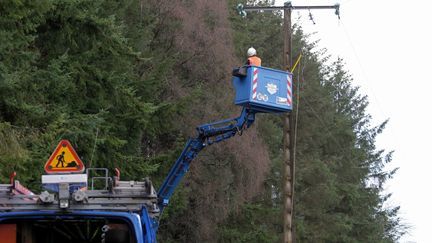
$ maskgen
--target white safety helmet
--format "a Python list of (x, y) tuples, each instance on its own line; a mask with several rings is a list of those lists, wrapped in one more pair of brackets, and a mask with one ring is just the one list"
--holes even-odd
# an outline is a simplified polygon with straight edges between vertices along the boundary
[(257, 55), (256, 54), (256, 50), (252, 47), (250, 47), (247, 52), (247, 54), (249, 57)]

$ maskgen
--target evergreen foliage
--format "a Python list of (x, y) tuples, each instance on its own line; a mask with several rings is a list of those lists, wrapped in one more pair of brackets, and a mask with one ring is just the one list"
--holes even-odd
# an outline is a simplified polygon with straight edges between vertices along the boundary
[[(0, 47), (1, 51), (0, 102), (0, 121), (3, 125), (2, 130), (11, 134), (19, 134), (18, 144), (27, 155), (13, 161), (3, 161), (2, 168), (16, 169), (22, 181), (31, 180), (38, 180), (44, 162), (60, 139), (69, 139), (83, 160), (90, 166), (120, 167), (125, 174), (133, 177), (154, 171), (155, 167), (144, 163), (140, 144), (142, 131), (153, 131), (151, 117), (159, 108), (143, 98), (138, 89), (143, 85), (135, 69), (142, 55), (134, 50), (132, 45), (125, 36), (124, 23), (116, 15), (120, 3), (105, 1), (46, 1), (37, 3), (30, 1), (11, 1), (7, 4), (2, 4), (0, 11), (7, 14), (1, 16), (2, 35)], [(11, 171), (2, 171), (3, 175)]]

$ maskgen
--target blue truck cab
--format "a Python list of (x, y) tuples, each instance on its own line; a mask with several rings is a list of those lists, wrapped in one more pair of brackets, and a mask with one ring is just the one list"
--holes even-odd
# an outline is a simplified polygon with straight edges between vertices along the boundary
[(0, 243), (155, 243), (160, 218), (164, 208), (168, 206), (171, 197), (189, 168), (190, 164), (202, 149), (213, 144), (223, 141), (243, 132), (253, 124), (257, 113), (279, 113), (292, 111), (292, 74), (264, 67), (246, 66), (242, 75), (233, 74), (233, 83), (236, 91), (235, 104), (243, 107), (239, 117), (196, 126), (197, 133), (195, 137), (188, 140), (182, 152), (174, 164), (157, 192), (148, 178), (143, 181), (120, 181), (120, 170), (115, 169), (115, 175), (110, 177), (107, 168), (86, 168), (67, 139), (62, 139), (44, 166), (47, 175), (42, 175), (42, 184), (45, 191), (35, 194), (15, 180), (16, 173), (11, 173), (10, 184), (0, 184)]
[[(113, 177), (99, 176), (90, 178), (91, 171), (96, 170), (108, 171), (104, 169), (90, 169), (86, 169), (86, 174), (54, 174), (42, 176), (43, 187), (48, 190), (38, 194), (34, 194), (11, 176), (11, 184), (0, 184), (0, 242), (5, 243), (97, 243), (152, 243), (156, 242), (157, 223), (160, 215), (160, 211), (157, 206), (157, 194), (149, 180), (139, 181), (119, 181), (119, 174)], [(103, 183), (95, 183), (95, 178)], [(87, 185), (87, 178), (92, 183)]]
[(3, 243), (34, 243), (75, 242), (79, 243), (83, 242), (130, 243), (156, 242), (155, 234), (148, 226), (152, 224), (146, 224), (149, 219), (142, 218), (139, 214), (130, 212), (120, 212), (77, 210), (72, 210), (67, 212), (46, 210), (48, 211), (29, 211), (5, 213), (0, 214), (0, 235)]

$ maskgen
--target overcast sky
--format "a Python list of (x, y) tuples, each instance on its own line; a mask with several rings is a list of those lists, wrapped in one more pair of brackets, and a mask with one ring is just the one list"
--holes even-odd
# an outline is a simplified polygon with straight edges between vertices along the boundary
[[(353, 76), (355, 85), (360, 86), (361, 93), (369, 97), (369, 112), (373, 117), (374, 124), (378, 124), (389, 118), (389, 123), (383, 134), (378, 137), (377, 146), (388, 151), (395, 150), (392, 162), (388, 170), (399, 166), (399, 170), (392, 181), (387, 183), (386, 191), (393, 193), (390, 204), (401, 206), (401, 215), (407, 224), (411, 225), (410, 235), (405, 236), (400, 242), (432, 243), (431, 233), (432, 203), (431, 191), (432, 165), (431, 98), (432, 86), (431, 82), (432, 60), (432, 31), (431, 10), (432, 5), (430, 1), (413, 0), (409, 1), (393, 0), (347, 0), (333, 1), (293, 0), (292, 5), (332, 5), (340, 2), (341, 20), (336, 17), (333, 10), (311, 10), (316, 25), (309, 20), (308, 11), (293, 11), (293, 20), (302, 15), (301, 23), (306, 33), (314, 33), (312, 40), (321, 40), (318, 47), (327, 48), (332, 56), (344, 58), (346, 67)], [(284, 1), (277, 0), (275, 5), (282, 5)]]

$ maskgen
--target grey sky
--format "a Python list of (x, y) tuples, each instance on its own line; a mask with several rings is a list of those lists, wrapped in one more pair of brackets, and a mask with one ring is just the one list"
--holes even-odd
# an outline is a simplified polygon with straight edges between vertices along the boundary
[[(369, 112), (373, 117), (374, 124), (379, 124), (389, 117), (390, 121), (384, 132), (378, 139), (377, 146), (388, 151), (395, 150), (393, 161), (387, 169), (400, 168), (397, 174), (386, 186), (387, 192), (394, 193), (389, 204), (401, 206), (401, 215), (412, 227), (410, 235), (405, 236), (400, 242), (413, 242), (424, 243), (431, 242), (429, 223), (432, 217), (432, 213), (429, 207), (432, 203), (432, 198), (429, 194), (432, 175), (431, 143), (432, 133), (430, 127), (432, 123), (431, 106), (431, 82), (432, 30), (427, 25), (431, 23), (431, 2), (418, 0), (407, 1), (393, 0), (341, 0), (341, 20), (337, 19), (332, 10), (311, 10), (315, 21), (315, 26), (309, 19), (307, 11), (294, 11), (292, 15), (294, 20), (301, 15), (301, 23), (306, 33), (317, 33), (312, 36), (313, 40), (320, 39), (319, 47), (328, 49), (330, 54), (335, 58), (339, 56), (345, 60), (346, 67), (353, 76), (355, 85), (360, 86), (361, 93), (369, 97)], [(293, 0), (292, 5), (333, 5), (338, 1)], [(277, 0), (276, 5), (282, 5), (284, 1)]]

